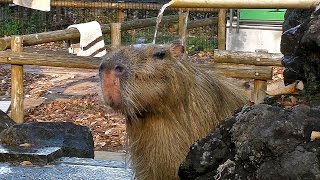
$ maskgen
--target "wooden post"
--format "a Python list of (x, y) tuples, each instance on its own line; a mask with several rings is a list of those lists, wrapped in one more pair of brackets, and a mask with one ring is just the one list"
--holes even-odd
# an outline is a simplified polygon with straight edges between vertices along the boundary
[[(259, 104), (263, 102), (264, 98), (266, 97), (267, 85), (267, 81), (265, 80), (260, 80), (254, 79), (254, 87), (253, 96), (253, 100), (255, 104)], [(268, 53), (268, 51), (266, 50), (260, 49), (255, 50), (256, 53), (261, 52)]]
[(117, 14), (119, 24), (120, 23), (124, 22), (125, 18), (125, 11), (122, 9), (118, 9)]
[(186, 12), (180, 11), (179, 14), (179, 25), (178, 23), (179, 29), (179, 36), (182, 42), (182, 43), (186, 49), (187, 35), (187, 24), (188, 12)]
[(263, 101), (266, 96), (267, 86), (267, 81), (265, 80), (256, 80), (255, 78), (254, 83), (253, 100), (255, 104), (258, 104), (263, 102)]
[[(12, 65), (11, 68), (11, 118), (17, 123), (22, 123), (24, 122), (23, 117), (24, 110), (23, 109), (23, 101), (24, 97), (23, 92), (23, 66), (21, 65)], [(11, 42), (12, 52), (16, 52), (18, 53), (23, 51), (23, 41), (22, 36), (13, 36)]]
[(115, 49), (120, 47), (121, 45), (121, 23), (111, 23), (111, 49)]
[(226, 11), (225, 9), (221, 9), (219, 10), (218, 19), (218, 49), (223, 50), (225, 50), (226, 46)]

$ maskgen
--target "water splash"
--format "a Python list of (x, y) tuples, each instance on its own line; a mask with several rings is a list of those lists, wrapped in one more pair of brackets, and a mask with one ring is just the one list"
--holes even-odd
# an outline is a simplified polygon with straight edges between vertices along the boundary
[(162, 19), (164, 10), (175, 2), (175, 0), (171, 0), (171, 1), (167, 3), (162, 6), (157, 17), (155, 31), (153, 41), (152, 43), (155, 44), (155, 40), (156, 40), (157, 33), (159, 26), (160, 23)]

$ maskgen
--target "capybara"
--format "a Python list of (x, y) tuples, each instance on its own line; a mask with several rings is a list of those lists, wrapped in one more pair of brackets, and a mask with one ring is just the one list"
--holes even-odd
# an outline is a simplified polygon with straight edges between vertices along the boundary
[(211, 73), (209, 74), (203, 70), (198, 68), (193, 64), (182, 58), (184, 50), (183, 46), (177, 42), (170, 45), (157, 45), (153, 44), (141, 45), (134, 45), (120, 48), (105, 56), (102, 61), (99, 71), (103, 96), (106, 103), (116, 110), (126, 115), (127, 119), (126, 123), (129, 140), (129, 150), (131, 154), (132, 166), (135, 173), (135, 178), (146, 180), (166, 180), (179, 179), (178, 174), (179, 166), (186, 156), (192, 143), (198, 139), (207, 135), (218, 123), (232, 114), (235, 110), (243, 105), (246, 101), (243, 95), (230, 84), (224, 81), (224, 78)]

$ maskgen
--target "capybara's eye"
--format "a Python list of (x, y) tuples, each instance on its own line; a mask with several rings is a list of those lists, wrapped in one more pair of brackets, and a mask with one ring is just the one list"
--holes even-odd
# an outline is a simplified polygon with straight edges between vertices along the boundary
[(161, 52), (157, 52), (153, 54), (153, 58), (158, 59), (164, 59), (166, 54), (164, 51), (159, 51)]
[(120, 66), (116, 66), (115, 68), (116, 72), (121, 73), (124, 71), (124, 67)]

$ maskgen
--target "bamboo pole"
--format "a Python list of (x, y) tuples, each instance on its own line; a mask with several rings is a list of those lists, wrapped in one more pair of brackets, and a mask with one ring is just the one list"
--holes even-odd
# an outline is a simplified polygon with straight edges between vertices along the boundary
[(121, 45), (121, 23), (111, 23), (111, 49), (116, 49), (120, 47)]
[(218, 19), (218, 49), (223, 50), (225, 50), (226, 46), (226, 11), (225, 9), (221, 9), (219, 10)]
[(283, 55), (279, 53), (275, 53), (257, 52), (247, 52), (233, 51), (221, 50), (215, 49), (214, 52), (214, 57), (213, 55), (214, 62), (221, 63), (245, 64), (249, 65), (266, 66), (282, 66), (281, 61)]
[[(23, 98), (24, 100), (23, 93), (23, 66), (21, 65), (12, 64), (11, 69), (11, 118), (17, 123), (23, 123)], [(23, 43), (22, 45), (23, 40), (21, 36), (14, 36), (11, 41), (12, 45), (12, 52), (14, 53), (18, 53), (23, 51)]]
[(288, 9), (293, 8), (308, 9), (314, 7), (318, 4), (319, 1), (315, 0), (261, 0), (210, 0), (171, 0), (175, 2), (171, 5), (171, 7), (180, 8), (218, 8), (231, 9), (252, 8), (277, 8), (277, 9), (281, 8)]

